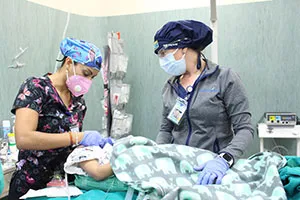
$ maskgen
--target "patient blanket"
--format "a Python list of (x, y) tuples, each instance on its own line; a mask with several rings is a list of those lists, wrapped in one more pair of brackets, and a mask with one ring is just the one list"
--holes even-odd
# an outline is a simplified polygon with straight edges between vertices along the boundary
[(284, 157), (274, 152), (270, 152), (258, 153), (246, 159), (239, 159), (232, 168), (228, 170), (222, 181), (222, 185), (211, 185), (205, 186), (196, 184), (199, 172), (194, 171), (192, 167), (197, 166), (214, 158), (216, 154), (209, 151), (183, 145), (171, 144), (158, 145), (152, 140), (142, 137), (137, 137), (129, 136), (119, 140), (115, 143), (110, 161), (114, 172), (118, 179), (139, 191), (138, 199), (149, 199), (154, 200), (158, 199), (171, 200), (177, 199), (206, 200), (224, 200), (248, 200), (263, 200), (261, 199), (283, 200), (287, 199), (284, 189), (279, 176), (278, 170), (285, 165), (286, 161)]

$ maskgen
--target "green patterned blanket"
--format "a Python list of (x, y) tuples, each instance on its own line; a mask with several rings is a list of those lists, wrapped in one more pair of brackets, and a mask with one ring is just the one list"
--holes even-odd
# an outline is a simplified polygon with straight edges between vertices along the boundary
[(221, 185), (214, 185), (204, 186), (195, 184), (198, 177), (198, 172), (194, 171), (193, 167), (201, 164), (217, 156), (212, 152), (182, 145), (169, 144), (163, 145), (158, 145), (153, 141), (143, 137), (136, 137), (130, 136), (125, 138), (118, 140), (114, 146), (112, 157), (110, 161), (114, 172), (118, 179), (139, 191), (138, 199), (149, 199), (154, 200), (159, 199), (172, 200), (176, 199), (207, 200), (211, 199), (214, 200), (220, 199), (233, 200), (263, 200), (261, 199), (283, 200), (287, 199), (277, 170), (285, 165), (286, 161), (284, 157), (274, 152), (266, 152), (256, 154), (247, 159), (240, 159), (227, 173), (223, 179)]

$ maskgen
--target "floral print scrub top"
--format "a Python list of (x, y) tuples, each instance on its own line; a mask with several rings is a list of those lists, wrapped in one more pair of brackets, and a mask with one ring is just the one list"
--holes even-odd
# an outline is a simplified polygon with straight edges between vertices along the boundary
[[(21, 86), (14, 103), (11, 112), (15, 114), (16, 109), (21, 108), (29, 108), (35, 110), (39, 115), (37, 130), (35, 131), (57, 134), (70, 131), (70, 128), (75, 126), (79, 127), (80, 132), (82, 128), (82, 123), (86, 110), (85, 102), (82, 96), (76, 97), (72, 95), (71, 102), (68, 108), (65, 105), (61, 99), (48, 76), (48, 74), (40, 78), (30, 77)], [(9, 195), (11, 199), (18, 197), (24, 194), (30, 189), (38, 189), (46, 187), (46, 185), (51, 179), (54, 171), (61, 171), (63, 175), (63, 165), (72, 150), (71, 147), (66, 147), (50, 150), (19, 150), (18, 162), (16, 164), (17, 169), (12, 178)]]

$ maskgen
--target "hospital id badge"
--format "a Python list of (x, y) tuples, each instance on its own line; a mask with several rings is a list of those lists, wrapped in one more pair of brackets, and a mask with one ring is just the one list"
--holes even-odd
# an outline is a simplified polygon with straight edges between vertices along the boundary
[(187, 108), (187, 102), (186, 100), (179, 97), (176, 99), (176, 103), (169, 114), (167, 118), (177, 125), (179, 125), (183, 115), (184, 115), (185, 112)]
[(79, 126), (77, 125), (72, 126), (70, 128), (71, 132), (79, 132)]

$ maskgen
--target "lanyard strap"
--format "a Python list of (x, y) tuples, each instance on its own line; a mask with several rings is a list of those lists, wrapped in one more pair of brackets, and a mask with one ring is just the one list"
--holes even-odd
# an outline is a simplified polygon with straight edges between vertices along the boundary
[(205, 70), (206, 72), (206, 66), (202, 71), (199, 76), (196, 80), (193, 85), (189, 85), (186, 89), (187, 93), (186, 97), (184, 98), (187, 102), (188, 101), (191, 95), (191, 94), (193, 91), (195, 84), (197, 85), (199, 79), (199, 82), (204, 75)]

